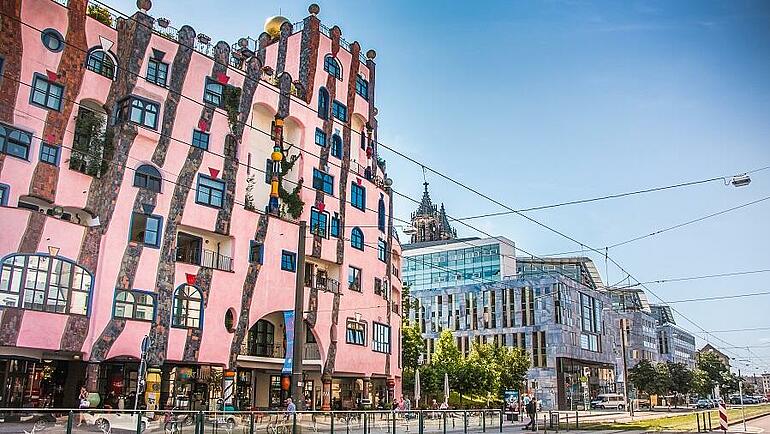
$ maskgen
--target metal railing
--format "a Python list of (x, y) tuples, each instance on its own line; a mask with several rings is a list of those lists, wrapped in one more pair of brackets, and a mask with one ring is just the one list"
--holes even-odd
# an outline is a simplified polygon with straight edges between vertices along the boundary
[(229, 257), (210, 250), (203, 249), (201, 250), (181, 248), (175, 248), (175, 255), (176, 261), (189, 264), (196, 265), (206, 268), (210, 268), (225, 271), (233, 271), (233, 260)]
[(326, 292), (337, 293), (339, 289), (340, 284), (338, 280), (330, 278), (324, 274), (305, 274), (305, 286), (311, 288)]
[(95, 409), (0, 409), (0, 432), (36, 434), (41, 433), (84, 434), (102, 433), (171, 434), (253, 434), (343, 433), (347, 434), (448, 433), (520, 432), (520, 426), (504, 422), (503, 413), (498, 409), (466, 410), (356, 411), (299, 411), (292, 413), (284, 411), (245, 411), (119, 410)]

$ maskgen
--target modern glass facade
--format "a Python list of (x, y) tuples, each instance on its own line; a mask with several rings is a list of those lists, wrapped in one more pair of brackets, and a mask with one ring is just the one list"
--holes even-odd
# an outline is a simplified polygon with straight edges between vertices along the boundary
[(411, 290), (434, 289), (474, 283), (501, 281), (501, 261), (499, 244), (486, 245), (448, 250), (439, 252), (420, 254), (414, 256), (405, 254), (405, 259), (403, 265), (403, 275), (404, 285), (409, 285)]

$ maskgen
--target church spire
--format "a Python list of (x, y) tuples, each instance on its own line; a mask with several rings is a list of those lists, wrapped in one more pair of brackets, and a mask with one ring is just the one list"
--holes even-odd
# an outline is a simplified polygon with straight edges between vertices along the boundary
[(425, 181), (422, 200), (416, 211), (412, 215), (412, 225), (417, 232), (411, 236), (411, 243), (429, 241), (448, 240), (456, 238), (456, 233), (452, 228), (449, 222), (444, 205), (442, 202), (440, 210), (432, 202), (428, 189), (429, 182)]
[(420, 204), (417, 210), (413, 216), (428, 216), (435, 212), (435, 208), (432, 202), (429, 194), (428, 187), (429, 183), (426, 181), (424, 184), (424, 191), (422, 199)]

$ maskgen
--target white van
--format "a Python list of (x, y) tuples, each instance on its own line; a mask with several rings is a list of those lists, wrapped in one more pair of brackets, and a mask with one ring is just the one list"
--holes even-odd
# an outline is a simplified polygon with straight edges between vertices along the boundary
[(625, 406), (625, 399), (622, 394), (610, 393), (598, 395), (594, 405), (596, 408), (605, 409), (612, 409), (623, 410)]

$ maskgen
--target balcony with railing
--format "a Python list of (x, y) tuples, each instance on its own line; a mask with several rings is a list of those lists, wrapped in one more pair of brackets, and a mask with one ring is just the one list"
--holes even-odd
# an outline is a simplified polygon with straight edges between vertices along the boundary
[[(315, 273), (310, 270), (306, 270), (305, 277), (305, 286), (309, 288), (325, 292), (335, 293), (339, 292), (339, 288), (340, 284), (338, 280), (330, 278), (324, 270), (319, 269)], [(315, 265), (309, 263), (306, 265)]]
[[(230, 256), (232, 242), (229, 238), (186, 227), (177, 233), (176, 246), (173, 252), (176, 262), (190, 264), (212, 269), (231, 272), (233, 271), (233, 260)], [(204, 248), (204, 246), (211, 246), (217, 250)]]

